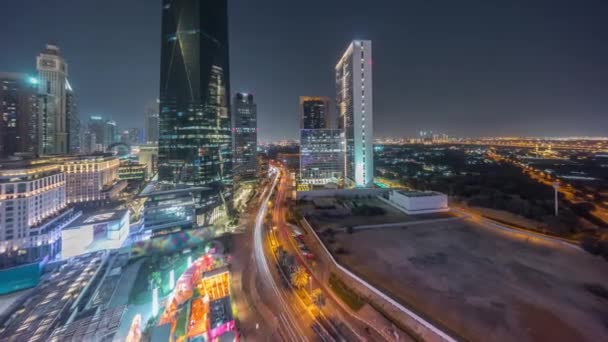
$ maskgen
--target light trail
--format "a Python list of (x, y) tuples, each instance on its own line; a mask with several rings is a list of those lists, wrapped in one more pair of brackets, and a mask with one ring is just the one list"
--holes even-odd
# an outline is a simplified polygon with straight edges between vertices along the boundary
[(278, 317), (285, 327), (290, 336), (294, 340), (307, 341), (302, 332), (297, 325), (291, 311), (285, 302), (276, 284), (268, 266), (268, 262), (264, 253), (262, 228), (264, 218), (267, 212), (267, 204), (277, 184), (279, 176), (278, 170), (274, 169), (276, 173), (271, 188), (259, 210), (256, 218), (254, 230), (254, 251), (257, 268), (263, 273), (261, 278), (273, 289), (275, 295), (278, 299), (283, 311)]

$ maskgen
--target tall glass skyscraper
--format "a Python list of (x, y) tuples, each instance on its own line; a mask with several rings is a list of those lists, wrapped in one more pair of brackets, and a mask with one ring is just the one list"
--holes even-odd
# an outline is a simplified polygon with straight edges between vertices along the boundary
[(234, 130), (234, 162), (235, 160), (234, 171), (235, 183), (238, 182), (255, 180), (257, 175), (257, 108), (252, 94), (237, 93), (234, 98), (233, 106)]
[(162, 27), (159, 126), (159, 182), (173, 184), (201, 185), (212, 189), (215, 194), (204, 202), (211, 206), (223, 203), (231, 192), (232, 184), (232, 143), (229, 101), (229, 64), (228, 41), (227, 0), (163, 0), (162, 17)]
[(373, 146), (373, 100), (372, 77), (372, 43), (368, 40), (356, 40), (351, 43), (335, 67), (336, 77), (337, 101), (340, 128), (344, 130), (344, 169), (345, 179), (348, 185), (359, 187), (372, 187), (374, 175)]

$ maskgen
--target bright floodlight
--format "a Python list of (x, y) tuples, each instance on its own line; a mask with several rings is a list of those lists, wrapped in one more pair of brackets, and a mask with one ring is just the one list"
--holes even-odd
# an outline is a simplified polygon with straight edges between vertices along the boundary
[(152, 316), (156, 316), (158, 312), (159, 308), (158, 293), (158, 288), (154, 287), (152, 291)]
[(175, 276), (173, 268), (170, 272), (169, 277), (169, 284), (170, 290), (173, 290), (175, 286)]

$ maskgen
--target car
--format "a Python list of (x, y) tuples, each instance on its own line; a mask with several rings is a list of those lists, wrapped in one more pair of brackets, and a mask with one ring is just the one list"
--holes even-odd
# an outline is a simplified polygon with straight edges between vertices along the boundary
[(308, 251), (306, 251), (302, 253), (303, 256), (310, 260), (313, 260), (314, 258), (314, 254)]

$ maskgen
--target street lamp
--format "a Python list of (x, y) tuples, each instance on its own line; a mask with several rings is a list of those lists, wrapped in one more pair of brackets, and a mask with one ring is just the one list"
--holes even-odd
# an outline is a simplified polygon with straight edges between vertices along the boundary
[(558, 197), (560, 184), (556, 181), (557, 182), (553, 182), (554, 194), (555, 215), (556, 216), (558, 216), (559, 213), (558, 208)]

